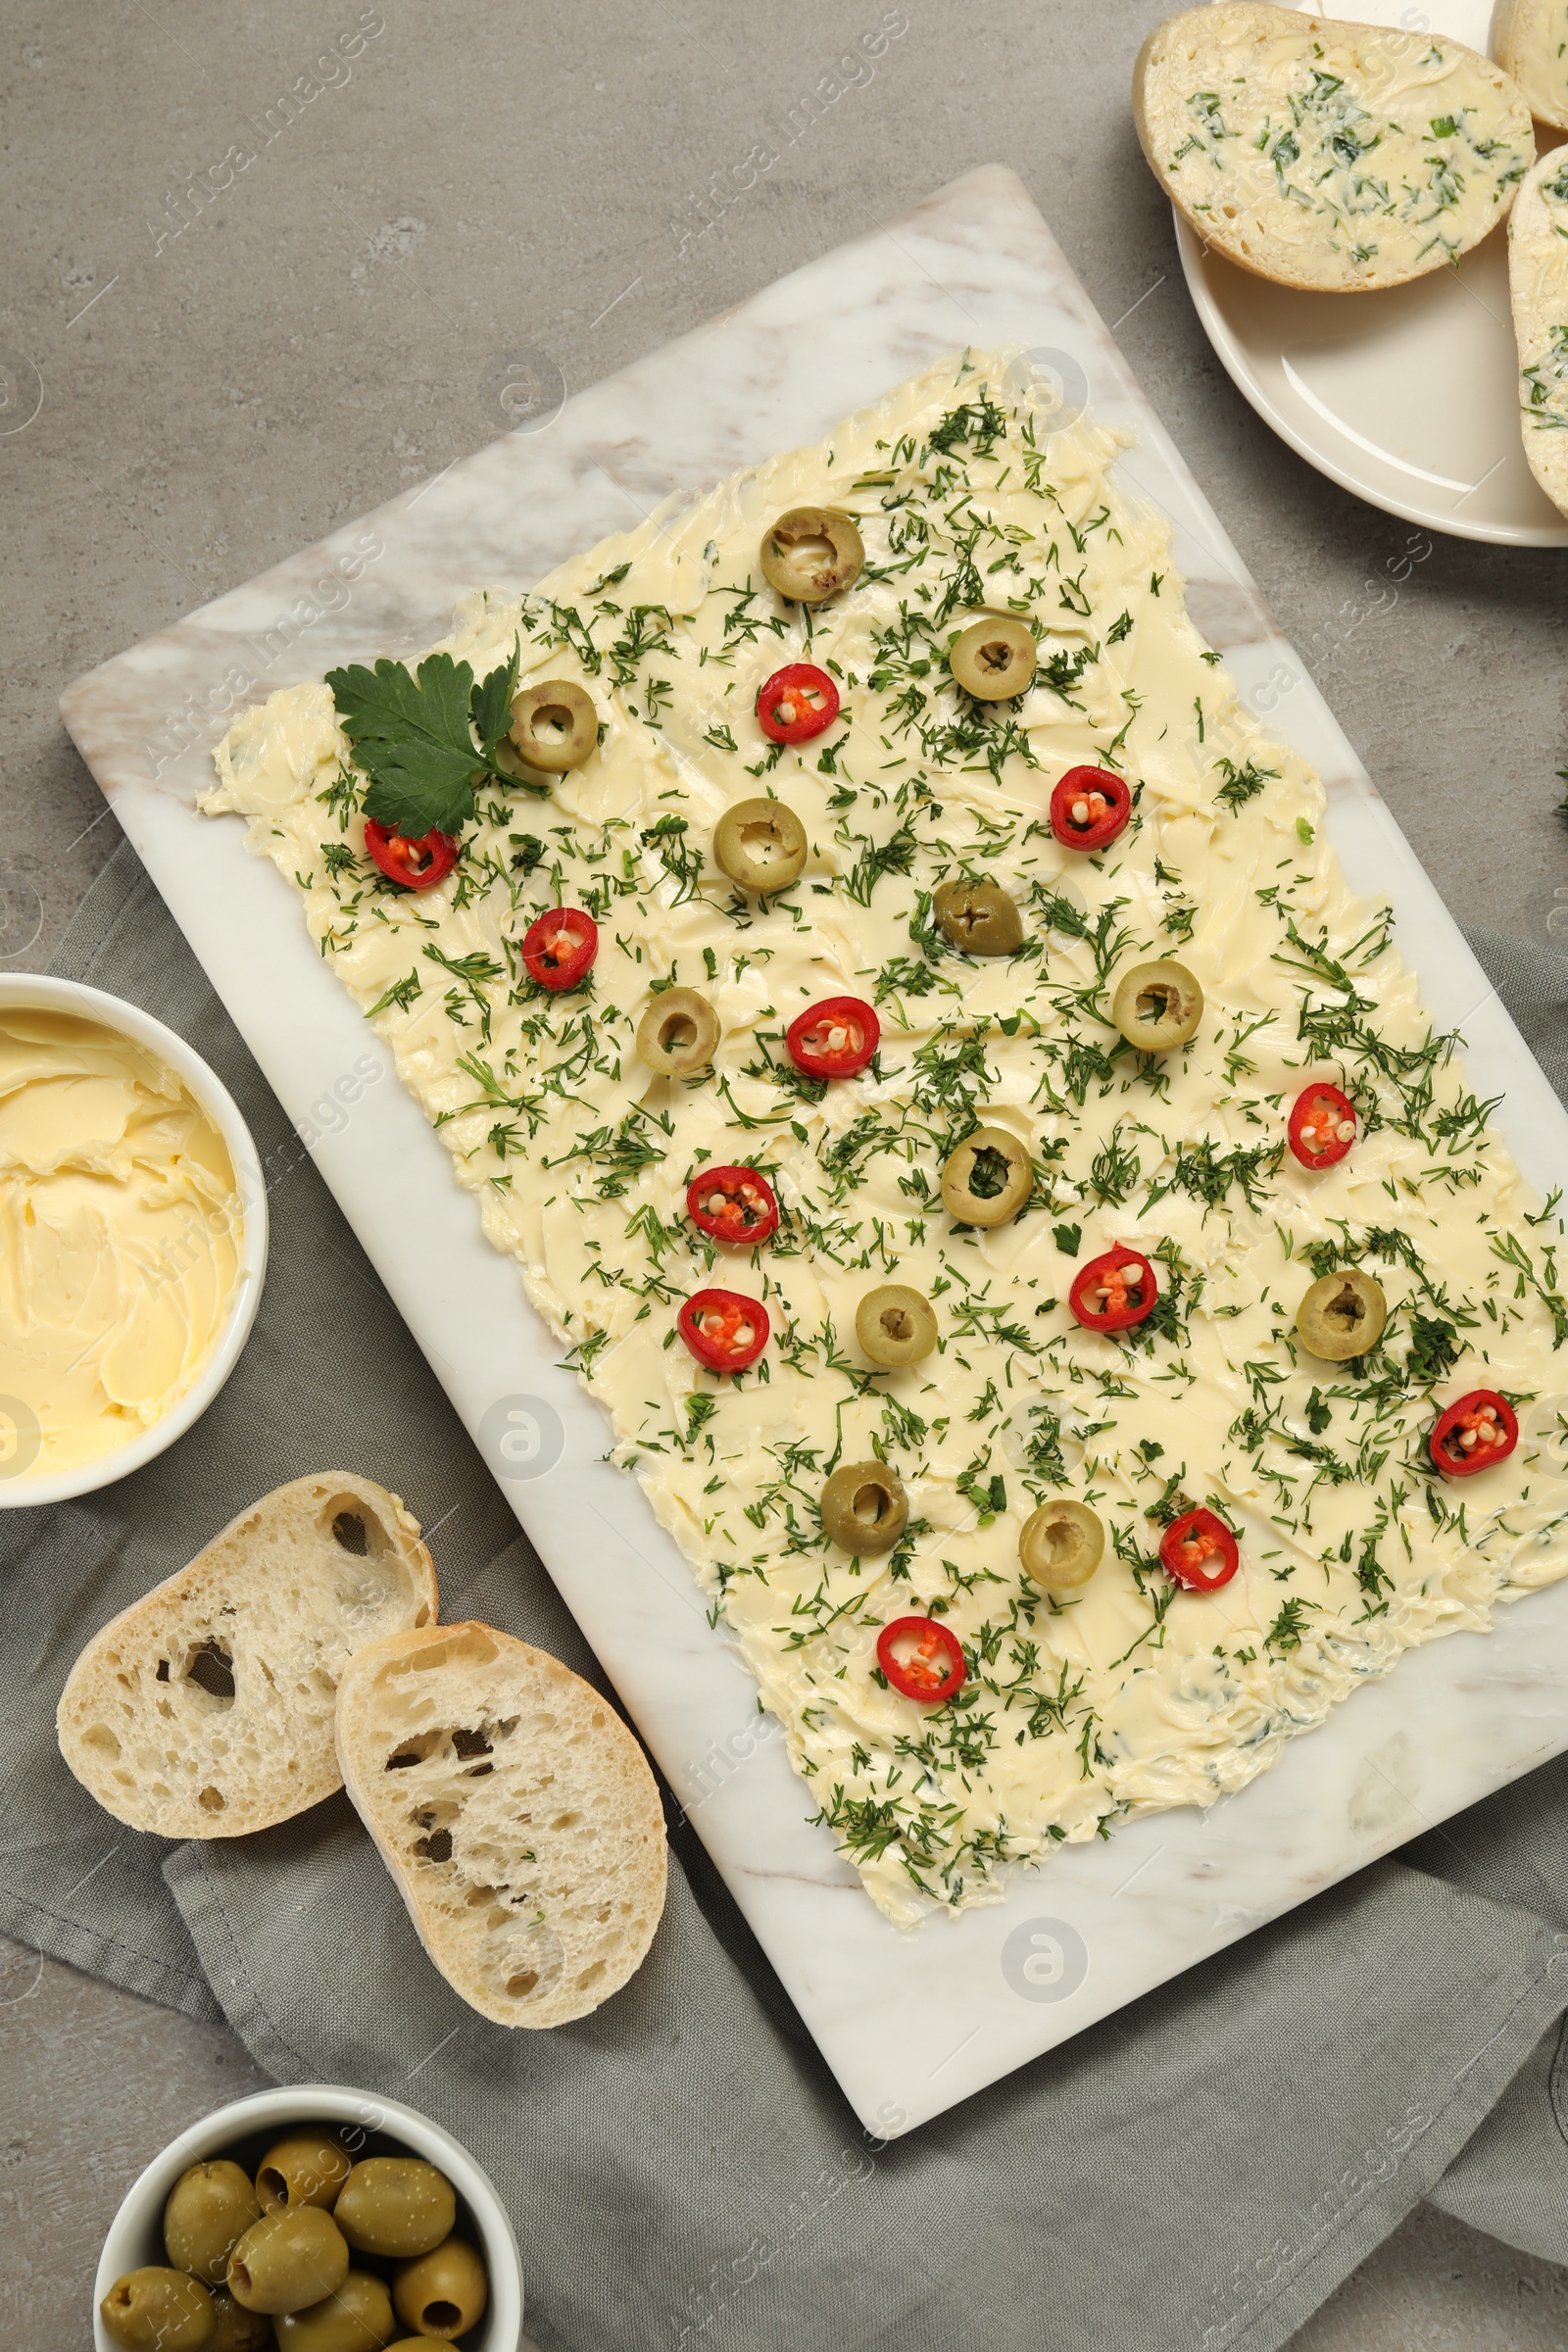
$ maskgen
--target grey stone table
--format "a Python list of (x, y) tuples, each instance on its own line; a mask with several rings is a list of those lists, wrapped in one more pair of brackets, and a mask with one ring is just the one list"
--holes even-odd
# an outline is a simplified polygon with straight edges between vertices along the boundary
[[(1568, 886), (1568, 841), (1555, 814), (1568, 749), (1563, 557), (1439, 540), (1411, 564), (1408, 529), (1338, 491), (1273, 439), (1235, 393), (1201, 335), (1179, 276), (1169, 218), (1136, 150), (1127, 104), (1131, 63), (1159, 0), (799, 0), (771, 11), (706, 0), (544, 0), (481, 10), (434, 0), (227, 10), (213, 0), (15, 0), (0, 20), (0, 177), (10, 264), (0, 295), (0, 498), (4, 498), (4, 675), (0, 682), (0, 965), (42, 965), (114, 842), (115, 825), (58, 724), (55, 699), (67, 678), (506, 429), (499, 360), (531, 347), (580, 387), (976, 164), (998, 159), (1019, 172), (1457, 916), (1539, 936)], [(127, 2179), (185, 2121), (255, 2083), (237, 2042), (20, 1951), (0, 1949), (0, 2341), (77, 2346), (98, 2240)], [(1568, 2336), (1568, 2277), (1422, 2209), (1306, 2327), (1299, 2352), (1543, 2352)]]

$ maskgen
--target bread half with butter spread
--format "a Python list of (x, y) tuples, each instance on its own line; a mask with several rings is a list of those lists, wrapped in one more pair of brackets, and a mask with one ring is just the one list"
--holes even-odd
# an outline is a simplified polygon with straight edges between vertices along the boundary
[(1536, 118), (1554, 127), (1568, 130), (1568, 0), (1499, 0), (1494, 14), (1491, 45), (1498, 63), (1519, 84)]
[(1405, 282), (1456, 260), (1488, 234), (1506, 214), (1536, 152), (1530, 110), (1515, 82), (1492, 62), (1448, 38), (1327, 20), (1245, 0), (1221, 0), (1175, 16), (1156, 27), (1141, 50), (1134, 72), (1134, 117), (1146, 157), (1180, 212), (1208, 245), (1255, 274), (1297, 288), (1333, 291), (1374, 290)]
[(1547, 154), (1526, 177), (1509, 224), (1510, 288), (1521, 373), (1521, 428), (1527, 457), (1539, 483), (1559, 510), (1568, 514), (1568, 145)]
[(649, 1948), (665, 1901), (666, 1864), (662, 1812), (655, 1779), (635, 1740), (601, 1695), (553, 1657), (486, 1625), (471, 1622), (386, 1637), (356, 1653), (337, 1693), (336, 1738), (344, 1785), (397, 1884), (427, 1954), (460, 1996), (483, 2015), (505, 2026), (543, 2029), (589, 2014), (630, 1978)]
[(103, 1627), (75, 1660), (58, 1705), (57, 1734), (66, 1764), (102, 1806), (127, 1826), (174, 1839), (229, 1838), (277, 1824), (322, 1800), (341, 1787), (332, 1728), (339, 1677), (358, 1645), (434, 1621), (439, 1606), (435, 1574), (416, 1522), (395, 1495), (369, 1480), (331, 1470), (296, 1480), (266, 1495), (227, 1525), (190, 1563)]

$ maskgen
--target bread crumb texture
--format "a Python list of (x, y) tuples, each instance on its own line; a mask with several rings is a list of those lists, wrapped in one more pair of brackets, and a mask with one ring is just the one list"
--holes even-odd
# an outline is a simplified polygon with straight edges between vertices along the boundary
[(360, 1652), (345, 1674), (338, 1702), (337, 1739), (345, 1786), (398, 1884), (429, 1955), (462, 1998), (494, 2022), (514, 2027), (551, 2027), (586, 2015), (629, 1979), (648, 1949), (663, 1906), (666, 1868), (662, 1807), (654, 1779), (637, 1743), (606, 1699), (557, 1660), (489, 1626), (466, 1623), (387, 1638)]
[(1493, 46), (1499, 64), (1518, 81), (1535, 117), (1549, 125), (1568, 131), (1568, 0), (1500, 0), (1493, 21)]
[(1521, 425), (1526, 454), (1540, 485), (1562, 512), (1568, 513), (1568, 146), (1545, 156), (1525, 179), (1510, 226), (1509, 249), (1511, 294), (1521, 369)]
[(1506, 214), (1535, 151), (1530, 110), (1516, 84), (1500, 69), (1461, 44), (1421, 31), (1387, 31), (1235, 0), (1188, 11), (1155, 28), (1135, 67), (1135, 117), (1147, 159), (1182, 213), (1208, 244), (1249, 270), (1284, 284), (1327, 290), (1369, 290), (1406, 281), (1452, 262), (1485, 237)]
[(133, 1828), (176, 1838), (234, 1837), (291, 1818), (341, 1787), (332, 1735), (338, 1679), (356, 1647), (388, 1633), (432, 1622), (438, 1609), (434, 1574), (416, 1523), (394, 1495), (371, 1481), (327, 1471), (284, 1485), (232, 1521), (194, 1560), (106, 1626), (77, 1657), (57, 1708), (57, 1735), (66, 1763), (101, 1805)]

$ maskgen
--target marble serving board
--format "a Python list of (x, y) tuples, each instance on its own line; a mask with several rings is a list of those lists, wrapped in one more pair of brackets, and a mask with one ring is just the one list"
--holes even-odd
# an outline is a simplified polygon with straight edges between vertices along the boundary
[(915, 2127), (1568, 1745), (1568, 1584), (1506, 1608), (1491, 1636), (1456, 1635), (1410, 1655), (1244, 1791), (1211, 1809), (1156, 1815), (1013, 1880), (1005, 1903), (902, 1934), (878, 1914), (821, 1827), (746, 1673), (632, 1480), (604, 1464), (607, 1430), (451, 1176), (447, 1153), (391, 1073), (390, 1057), (307, 938), (296, 896), (270, 863), (245, 855), (240, 822), (196, 817), (213, 747), (237, 708), (340, 662), (420, 650), (446, 632), (455, 596), (480, 583), (514, 591), (672, 497), (678, 508), (741, 466), (806, 442), (947, 350), (1017, 340), (1056, 376), (1067, 399), (1137, 436), (1118, 467), (1125, 489), (1168, 514), (1195, 618), (1255, 708), (1326, 779), (1330, 833), (1356, 888), (1388, 893), (1435, 1019), (1465, 1031), (1476, 1085), (1505, 1098), (1498, 1124), (1543, 1192), (1568, 1165), (1568, 1120), (1136, 383), (1017, 177), (987, 167), (551, 413), (520, 368), (519, 430), (74, 682), (62, 699), (66, 723), (710, 1852), (860, 2121), (878, 2136)]

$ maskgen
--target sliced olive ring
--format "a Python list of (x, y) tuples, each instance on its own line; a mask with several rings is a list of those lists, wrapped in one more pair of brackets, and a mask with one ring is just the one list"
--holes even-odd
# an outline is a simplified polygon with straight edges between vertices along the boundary
[(1336, 1270), (1313, 1283), (1298, 1304), (1296, 1321), (1298, 1336), (1310, 1352), (1329, 1361), (1346, 1361), (1360, 1355), (1375, 1346), (1385, 1326), (1388, 1311), (1385, 1294), (1376, 1280), (1353, 1268)]
[(1069, 1498), (1053, 1498), (1036, 1509), (1024, 1524), (1019, 1537), (1019, 1558), (1026, 1575), (1048, 1592), (1064, 1592), (1079, 1589), (1093, 1576), (1103, 1553), (1105, 1529), (1099, 1515), (1087, 1505)]
[(712, 1004), (697, 991), (677, 986), (656, 996), (640, 1019), (634, 1043), (639, 1059), (658, 1075), (674, 1078), (692, 1075), (710, 1065), (720, 1037), (720, 1022)]
[(595, 705), (583, 689), (570, 681), (549, 680), (526, 688), (513, 703), (510, 741), (530, 767), (549, 773), (563, 773), (583, 763), (599, 743), (599, 719)]
[(721, 869), (743, 892), (771, 896), (795, 884), (805, 867), (808, 851), (807, 831), (798, 815), (783, 803), (767, 798), (755, 798), (733, 805), (720, 819), (713, 834), (713, 857)]
[(1002, 1225), (1018, 1213), (1028, 1200), (1033, 1190), (1034, 1172), (1030, 1155), (1018, 1139), (1004, 1129), (983, 1126), (974, 1130), (946, 1159), (940, 1186), (943, 1203), (953, 1217), (968, 1225), (990, 1228)]
[(1132, 966), (1118, 982), (1111, 1004), (1111, 1020), (1125, 1039), (1142, 1053), (1158, 1054), (1186, 1044), (1196, 1033), (1205, 1005), (1200, 984), (1185, 965), (1172, 960), (1157, 960)]
[(760, 552), (760, 566), (768, 584), (787, 600), (810, 604), (820, 603), (852, 585), (864, 566), (864, 546), (855, 521), (841, 511), (814, 507), (794, 508), (777, 517), (763, 534)]
[(873, 1363), (886, 1368), (902, 1368), (922, 1362), (935, 1348), (939, 1332), (929, 1301), (918, 1291), (900, 1285), (885, 1285), (868, 1292), (857, 1307), (856, 1334), (862, 1351)]
[(825, 1482), (820, 1500), (822, 1526), (830, 1539), (858, 1555), (891, 1550), (905, 1531), (909, 1515), (908, 1497), (899, 1477), (880, 1459), (841, 1465)]
[(989, 702), (1009, 699), (1023, 693), (1032, 681), (1037, 665), (1037, 642), (1028, 624), (1016, 616), (999, 615), (982, 619), (961, 632), (949, 651), (949, 667), (953, 678), (973, 699)]
[(1012, 956), (1023, 943), (1022, 921), (1015, 902), (998, 882), (987, 879), (976, 881), (954, 880), (943, 884), (935, 892), (932, 905), (936, 924), (949, 944), (974, 957)]

